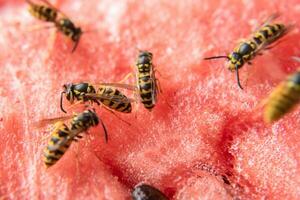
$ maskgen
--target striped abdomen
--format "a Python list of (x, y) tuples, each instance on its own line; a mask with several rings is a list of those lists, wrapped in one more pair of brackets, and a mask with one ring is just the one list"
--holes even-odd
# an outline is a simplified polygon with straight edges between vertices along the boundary
[(32, 5), (29, 7), (29, 11), (31, 14), (32, 15), (38, 19), (49, 22), (55, 22), (56, 20), (57, 15), (57, 11), (50, 7), (49, 7), (42, 5)]
[(68, 127), (64, 124), (60, 122), (56, 124), (54, 130), (52, 131), (50, 141), (49, 141), (47, 146), (44, 151), (44, 163), (45, 163), (47, 167), (49, 167), (55, 164), (63, 155), (66, 152), (70, 145), (72, 141), (73, 140), (70, 140), (66, 142), (61, 146), (55, 150), (50, 150), (51, 148), (64, 140), (70, 135), (70, 131)]
[(266, 104), (266, 106), (264, 112), (264, 118), (266, 122), (273, 122), (280, 119), (282, 117), (287, 113), (293, 109), (296, 104), (300, 101), (300, 72), (297, 72), (289, 77), (287, 80), (279, 84), (271, 94)]
[(283, 36), (286, 31), (286, 27), (282, 24), (274, 24), (270, 25), (266, 25), (261, 28), (261, 29), (254, 33), (252, 40), (254, 42), (259, 46), (262, 45), (269, 44), (273, 42), (282, 36)]
[[(151, 110), (155, 105), (155, 95), (154, 97), (155, 90), (155, 86), (154, 81), (150, 74), (150, 72), (146, 72), (140, 73), (140, 71), (139, 70), (138, 77), (138, 85), (140, 97), (143, 104), (145, 108)], [(140, 67), (139, 68), (140, 70)]]
[(131, 104), (129, 99), (123, 94), (118, 90), (116, 88), (104, 86), (101, 86), (98, 90), (98, 94), (99, 94), (104, 97), (109, 97), (100, 99), (102, 98), (99, 99), (102, 104), (113, 110), (120, 112), (126, 113), (130, 113), (132, 110)]
[(156, 84), (156, 80), (154, 76), (154, 74), (152, 62), (153, 55), (151, 52), (145, 51), (140, 51), (136, 64), (137, 72), (137, 81), (139, 93), (141, 100), (141, 101), (146, 109), (150, 110), (155, 106), (156, 98), (156, 89), (157, 91)]

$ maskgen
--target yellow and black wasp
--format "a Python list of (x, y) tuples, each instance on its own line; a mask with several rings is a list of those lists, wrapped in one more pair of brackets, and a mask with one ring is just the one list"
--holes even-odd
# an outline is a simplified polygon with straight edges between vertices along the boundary
[(66, 15), (56, 8), (46, 0), (38, 0), (44, 3), (42, 4), (38, 4), (34, 3), (30, 0), (26, 0), (29, 4), (30, 5), (29, 10), (30, 13), (35, 17), (41, 20), (54, 23), (54, 27), (63, 34), (74, 42), (74, 47), (73, 45), (72, 52), (74, 52), (75, 51), (79, 43), (81, 37), (83, 33), (82, 29), (74, 24), (70, 18), (66, 16)]
[(63, 97), (66, 96), (66, 99), (72, 104), (75, 100), (79, 102), (88, 102), (95, 103), (98, 105), (102, 104), (108, 109), (124, 113), (130, 113), (132, 110), (131, 102), (132, 100), (127, 97), (117, 89), (113, 87), (103, 85), (99, 85), (97, 92), (95, 88), (92, 84), (81, 82), (83, 83), (73, 83), (65, 84), (61, 93), (60, 104), (61, 110), (66, 113), (63, 107)]
[(58, 15), (58, 12), (48, 1), (44, 0), (38, 0), (44, 4), (37, 4), (30, 0), (25, 0), (29, 5), (29, 11), (31, 14), (33, 16), (40, 20), (48, 22), (51, 22), (55, 23)]
[[(264, 115), (264, 120), (269, 123), (271, 123), (278, 120), (293, 109), (300, 101), (300, 70), (299, 68), (296, 72), (291, 75), (285, 80), (283, 81), (274, 89), (265, 102)], [(299, 61), (300, 61), (300, 58), (295, 58)]]
[[(64, 154), (66, 152), (73, 141), (76, 141), (82, 137), (81, 133), (86, 132), (90, 127), (97, 126), (100, 122), (104, 130), (105, 140), (107, 143), (108, 137), (106, 127), (102, 121), (97, 115), (95, 111), (89, 109), (81, 113), (71, 116), (41, 120), (38, 125), (41, 126), (51, 123), (55, 122), (54, 127), (50, 134), (50, 139), (47, 146), (44, 151), (44, 162), (48, 168), (49, 167), (55, 164)], [(63, 121), (67, 120), (72, 118), (69, 128)]]
[(279, 16), (274, 14), (247, 40), (238, 44), (238, 46), (234, 48), (233, 52), (226, 56), (216, 56), (204, 58), (206, 60), (214, 59), (225, 58), (229, 61), (228, 64), (228, 69), (231, 71), (235, 71), (238, 85), (242, 90), (243, 88), (240, 82), (239, 73), (239, 69), (246, 63), (251, 64), (250, 60), (254, 58), (255, 56), (260, 54), (259, 52), (262, 50), (271, 48), (269, 45), (273, 43), (288, 33), (288, 30), (292, 27), (283, 25), (285, 24), (275, 23), (269, 23)]
[(137, 87), (138, 93), (140, 96), (141, 101), (146, 109), (147, 109), (151, 111), (152, 109), (155, 105), (157, 101), (157, 95), (159, 92), (158, 81), (155, 76), (155, 72), (154, 67), (152, 62), (153, 56), (154, 55), (150, 52), (146, 51), (140, 51), (136, 63), (137, 73), (136, 71)]

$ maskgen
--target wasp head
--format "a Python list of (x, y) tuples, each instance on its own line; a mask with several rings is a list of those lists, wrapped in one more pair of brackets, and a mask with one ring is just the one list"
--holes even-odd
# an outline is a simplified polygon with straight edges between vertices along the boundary
[(244, 63), (242, 55), (236, 52), (232, 52), (234, 53), (229, 54), (228, 59), (229, 59), (229, 63), (228, 68), (230, 71), (233, 71), (237, 69), (238, 67), (238, 69), (241, 68)]
[(74, 28), (74, 33), (72, 37), (72, 40), (75, 42), (79, 41), (82, 34), (83, 33), (80, 27), (76, 28)]
[(137, 63), (150, 63), (152, 59), (153, 55), (151, 52), (145, 51), (141, 51), (140, 49), (140, 52), (138, 56), (138, 60)]
[(66, 99), (72, 103), (74, 100), (73, 90), (74, 86), (72, 83), (67, 83), (69, 84), (64, 84), (63, 87), (63, 93), (65, 93), (66, 97)]
[(92, 110), (87, 110), (82, 113), (82, 117), (83, 123), (89, 123), (93, 126), (94, 126), (98, 125), (99, 121), (99, 119), (94, 109)]

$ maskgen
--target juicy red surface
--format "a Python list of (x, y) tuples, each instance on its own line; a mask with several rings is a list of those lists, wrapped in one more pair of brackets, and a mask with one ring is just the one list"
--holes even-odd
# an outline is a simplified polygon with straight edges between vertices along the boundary
[[(35, 25), (43, 25), (29, 15), (22, 1), (0, 1), (0, 64), (1, 68), (0, 83), (0, 125), (1, 141), (0, 178), (1, 182), (0, 195), (10, 199), (128, 199), (131, 187), (142, 181), (157, 187), (173, 199), (229, 199), (236, 196), (245, 199), (297, 199), (300, 195), (299, 144), (300, 113), (299, 109), (273, 125), (267, 125), (262, 121), (260, 103), (276, 84), (300, 65), (291, 60), (291, 56), (300, 56), (300, 37), (299, 30), (300, 4), (298, 0), (277, 1), (237, 1), (229, 0), (213, 1), (207, 0), (199, 2), (190, 0), (174, 2), (166, 0), (140, 1), (70, 1), (57, 1), (57, 5), (85, 30), (98, 30), (84, 34), (75, 53), (71, 54), (72, 42), (51, 30), (29, 31)], [(137, 104), (132, 115), (118, 115), (133, 125), (128, 126), (103, 109), (97, 110), (109, 130), (109, 143), (105, 144), (100, 127), (90, 130), (88, 135), (78, 143), (74, 144), (56, 165), (46, 171), (41, 158), (46, 141), (42, 139), (48, 134), (46, 129), (37, 129), (33, 127), (34, 122), (47, 117), (63, 116), (59, 108), (59, 95), (62, 85), (67, 82), (88, 81), (92, 83), (120, 81), (130, 71), (138, 52), (137, 48), (153, 52), (155, 65), (162, 75), (158, 77), (162, 86), (163, 94), (154, 110), (149, 112)], [(203, 61), (203, 57), (228, 53), (240, 39), (245, 38), (270, 15), (276, 12), (281, 13), (281, 17), (275, 21), (295, 24), (294, 30), (277, 46), (254, 60), (252, 66), (245, 66), (240, 72), (245, 91), (238, 90), (234, 75), (225, 68), (225, 61)], [(224, 184), (220, 174), (227, 174), (230, 184)], [(56, 36), (52, 48), (50, 42), (51, 35)], [(172, 107), (167, 106), (166, 100)]]

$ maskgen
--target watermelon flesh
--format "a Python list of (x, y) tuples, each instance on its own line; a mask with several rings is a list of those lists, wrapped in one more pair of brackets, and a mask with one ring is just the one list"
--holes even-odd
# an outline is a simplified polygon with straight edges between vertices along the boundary
[[(144, 182), (158, 188), (171, 199), (298, 199), (300, 195), (299, 144), (300, 112), (299, 108), (272, 125), (264, 124), (260, 103), (280, 81), (298, 68), (300, 64), (290, 58), (300, 55), (300, 35), (299, 30), (300, 4), (298, 0), (278, 1), (235, 1), (229, 0), (196, 2), (191, 0), (174, 2), (164, 0), (146, 1), (142, 4), (137, 1), (75, 1), (67, 0), (53, 2), (86, 31), (75, 52), (71, 53), (73, 45), (71, 41), (54, 30), (35, 28), (45, 25), (29, 15), (24, 1), (0, 0), (0, 64), (1, 68), (0, 83), (0, 121), (1, 145), (0, 196), (6, 199), (130, 199), (130, 191), (137, 183)], [(84, 138), (77, 143), (72, 144), (69, 150), (54, 166), (46, 170), (42, 161), (43, 149), (47, 143), (48, 127), (40, 129), (34, 127), (35, 122), (41, 119), (65, 115), (59, 109), (59, 95), (64, 83), (86, 81), (92, 83), (120, 81), (131, 71), (139, 49), (151, 51), (163, 91), (155, 108), (150, 112), (137, 103), (132, 114), (117, 114), (132, 125), (127, 125), (104, 109), (96, 109), (108, 129), (109, 141), (105, 143), (101, 126), (90, 129)], [(252, 65), (245, 65), (240, 71), (244, 92), (238, 88), (234, 74), (225, 68), (225, 60), (203, 61), (204, 57), (228, 54), (242, 38), (246, 38), (269, 16), (276, 12), (282, 15), (275, 21), (295, 25), (293, 31), (283, 38), (282, 42), (272, 49), (264, 52), (254, 60)], [(70, 114), (77, 109), (69, 110)]]

